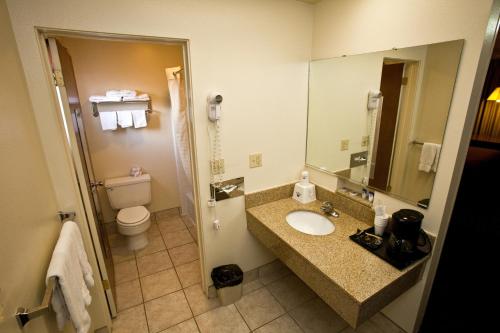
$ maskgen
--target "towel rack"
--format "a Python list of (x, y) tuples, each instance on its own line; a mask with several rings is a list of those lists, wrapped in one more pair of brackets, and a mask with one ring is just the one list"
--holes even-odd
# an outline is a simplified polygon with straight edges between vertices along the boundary
[(418, 145), (422, 145), (425, 143), (415, 140), (414, 140), (409, 143), (413, 144)]
[(40, 305), (31, 309), (28, 309), (24, 307), (18, 307), (17, 311), (15, 315), (18, 323), (21, 328), (22, 328), (31, 320), (44, 314), (48, 312), (51, 302), (53, 294), (53, 290), (55, 286), (56, 282), (55, 277), (49, 279), (47, 287), (46, 287), (42, 302)]
[(57, 214), (58, 215), (61, 222), (64, 222), (68, 220), (74, 220), (76, 216), (76, 213), (74, 212), (70, 212), (58, 211)]
[(98, 104), (128, 104), (139, 103), (143, 103), (147, 102), (148, 103), (148, 107), (145, 111), (148, 113), (152, 113), (151, 99), (147, 99), (149, 100), (145, 100), (121, 101), (116, 101), (110, 102), (106, 101), (100, 102), (92, 102), (92, 113), (94, 117), (99, 117)]

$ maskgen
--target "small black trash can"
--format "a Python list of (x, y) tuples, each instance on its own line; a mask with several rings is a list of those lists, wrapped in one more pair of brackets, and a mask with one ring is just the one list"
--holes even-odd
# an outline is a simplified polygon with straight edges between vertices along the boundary
[(235, 264), (229, 264), (216, 267), (212, 270), (211, 275), (213, 282), (222, 305), (226, 305), (231, 304), (235, 302), (241, 298), (242, 290), (243, 272), (239, 266)]

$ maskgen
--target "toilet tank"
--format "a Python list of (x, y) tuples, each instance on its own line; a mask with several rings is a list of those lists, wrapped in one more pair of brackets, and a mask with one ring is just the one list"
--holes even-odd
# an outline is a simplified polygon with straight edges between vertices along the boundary
[(137, 177), (131, 177), (131, 176), (107, 179), (105, 181), (105, 187), (111, 207), (114, 209), (121, 209), (136, 206), (140, 206), (149, 204), (151, 200), (151, 178), (149, 174), (144, 174)]

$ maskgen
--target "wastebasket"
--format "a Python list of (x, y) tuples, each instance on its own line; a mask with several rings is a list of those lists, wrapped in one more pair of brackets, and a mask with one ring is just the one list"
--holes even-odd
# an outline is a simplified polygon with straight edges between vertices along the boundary
[(211, 275), (215, 287), (217, 291), (217, 294), (223, 306), (231, 304), (235, 302), (241, 298), (242, 291), (242, 287), (243, 273), (241, 269), (238, 265), (234, 264), (229, 264), (216, 267), (212, 270)]

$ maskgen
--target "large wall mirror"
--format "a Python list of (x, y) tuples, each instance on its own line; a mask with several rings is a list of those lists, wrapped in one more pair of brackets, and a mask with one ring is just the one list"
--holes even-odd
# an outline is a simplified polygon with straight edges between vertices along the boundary
[(334, 174), (352, 182), (378, 190), (420, 206), (426, 208), (430, 199), (446, 125), (463, 44), (463, 40), (446, 42), (329, 59), (315, 60), (310, 63), (307, 151), (306, 165)]

